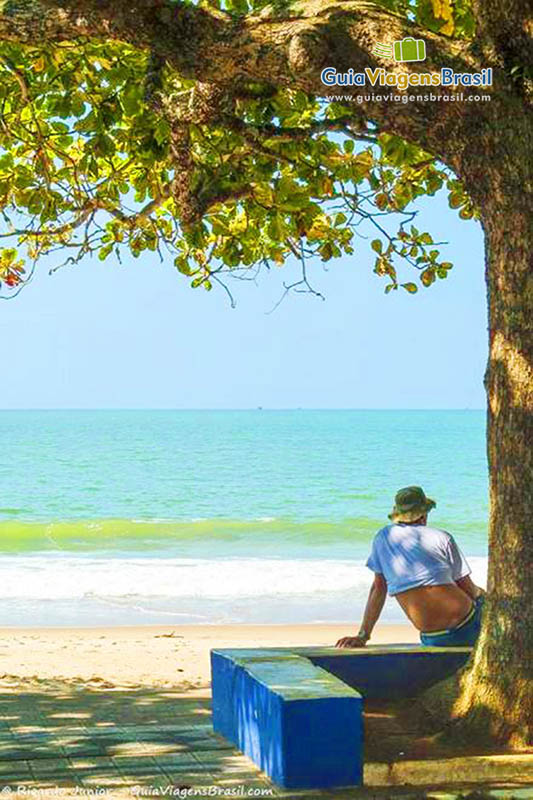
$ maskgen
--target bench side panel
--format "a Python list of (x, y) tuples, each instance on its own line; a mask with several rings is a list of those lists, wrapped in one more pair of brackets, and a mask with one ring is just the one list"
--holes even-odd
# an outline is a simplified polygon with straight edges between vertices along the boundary
[(324, 669), (358, 691), (367, 699), (394, 699), (414, 696), (453, 674), (466, 663), (470, 655), (468, 650), (443, 652), (443, 647), (437, 652), (432, 652), (430, 647), (423, 650), (404, 653), (394, 652), (377, 656), (370, 652), (362, 650), (351, 657), (339, 657), (335, 655), (308, 655), (312, 663)]
[(283, 786), (290, 788), (328, 788), (358, 785), (362, 784), (363, 766), (363, 732), (362, 697), (335, 697), (310, 700), (298, 700), (285, 704), (283, 723), (283, 750), (286, 755), (285, 772)]
[(212, 688), (212, 713), (214, 730), (234, 744), (249, 757), (276, 782), (282, 784), (284, 772), (284, 763), (281, 732), (282, 718), (281, 710), (282, 702), (280, 697), (250, 675), (245, 668), (245, 662), (233, 660), (232, 654), (211, 651)]
[(233, 653), (212, 651), (212, 671), (213, 725), (215, 731), (231, 741), (248, 756), (276, 783), (287, 788), (321, 788), (360, 784), (362, 780), (362, 698), (331, 675), (312, 665), (308, 659), (296, 656), (240, 658)]

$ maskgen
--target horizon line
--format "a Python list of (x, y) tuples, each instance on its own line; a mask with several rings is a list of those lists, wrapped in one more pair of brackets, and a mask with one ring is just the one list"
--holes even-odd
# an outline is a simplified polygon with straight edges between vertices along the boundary
[(0, 408), (0, 411), (16, 412), (75, 411), (174, 411), (187, 412), (210, 411), (225, 412), (248, 411), (374, 411), (378, 412), (397, 411), (486, 411), (486, 407), (470, 406), (436, 407), (364, 407), (342, 406), (335, 407), (295, 406), (258, 406), (236, 407), (183, 407), (161, 406), (150, 407), (146, 406), (121, 406), (114, 407), (106, 406), (102, 407), (76, 406), (56, 407), (10, 407)]

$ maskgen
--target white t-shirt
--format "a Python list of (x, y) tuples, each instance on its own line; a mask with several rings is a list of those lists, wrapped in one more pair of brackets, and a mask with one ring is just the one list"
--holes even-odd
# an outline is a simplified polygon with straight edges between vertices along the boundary
[(421, 525), (402, 524), (389, 525), (378, 531), (374, 539), (370, 556), (365, 564), (374, 572), (383, 574), (388, 586), (388, 592), (391, 596), (419, 586), (450, 584), (470, 574), (471, 569), (452, 536), (445, 531)]

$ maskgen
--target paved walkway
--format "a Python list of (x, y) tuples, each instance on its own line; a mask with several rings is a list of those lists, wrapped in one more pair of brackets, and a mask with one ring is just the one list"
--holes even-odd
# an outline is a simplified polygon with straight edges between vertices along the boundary
[(208, 696), (174, 691), (149, 689), (129, 690), (89, 689), (72, 684), (51, 684), (22, 692), (0, 690), (0, 794), (7, 785), (14, 792), (38, 788), (51, 790), (63, 787), (78, 787), (77, 796), (85, 794), (84, 789), (130, 789), (129, 794), (152, 789), (199, 787), (225, 786), (240, 781), (250, 787), (272, 790), (272, 786), (250, 762), (212, 732)]
[[(332, 792), (295, 792), (278, 789), (245, 757), (212, 732), (208, 693), (149, 689), (114, 689), (102, 683), (91, 688), (74, 683), (36, 681), (19, 687), (17, 682), (4, 679), (0, 684), (0, 795), (13, 797), (64, 798), (89, 796), (126, 797), (275, 797), (329, 800), (385, 800), (402, 796), (417, 799), (453, 800), (457, 793), (385, 788), (340, 790)], [(533, 797), (533, 788), (528, 795), (519, 789), (514, 793), (505, 792), (486, 796), (506, 798)]]

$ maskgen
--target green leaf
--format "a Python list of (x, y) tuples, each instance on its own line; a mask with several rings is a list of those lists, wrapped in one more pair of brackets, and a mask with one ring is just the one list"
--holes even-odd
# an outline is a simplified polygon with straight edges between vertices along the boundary
[(114, 244), (108, 244), (100, 249), (98, 255), (98, 257), (100, 261), (104, 261), (108, 256), (111, 252), (114, 246)]
[(326, 261), (331, 259), (333, 255), (333, 245), (329, 242), (327, 242), (319, 248), (319, 251), (323, 261)]
[(421, 273), (421, 280), (424, 286), (429, 287), (435, 280), (435, 270), (432, 268), (428, 268)]
[(183, 255), (179, 255), (174, 261), (174, 263), (180, 273), (188, 276), (193, 274), (193, 269), (192, 271), (187, 257)]
[(133, 83), (126, 86), (125, 90), (122, 92), (120, 97), (122, 106), (128, 116), (134, 116), (139, 113), (142, 109), (141, 103), (142, 99), (142, 84), (133, 84)]
[(450, 193), (449, 198), (449, 206), (454, 209), (458, 208), (462, 205), (464, 200), (463, 196), (456, 193)]

